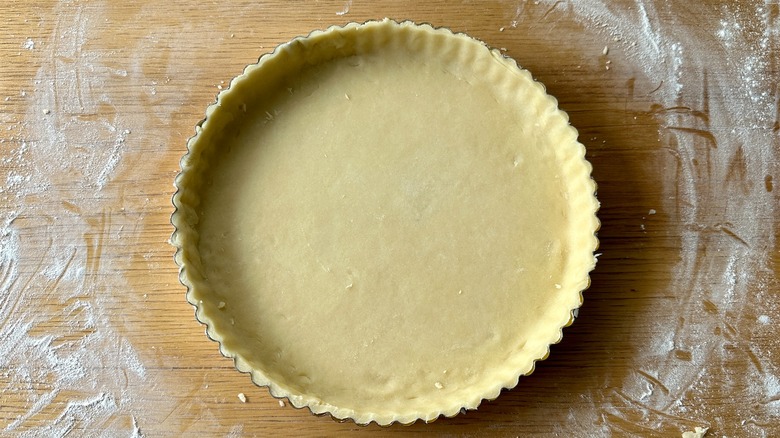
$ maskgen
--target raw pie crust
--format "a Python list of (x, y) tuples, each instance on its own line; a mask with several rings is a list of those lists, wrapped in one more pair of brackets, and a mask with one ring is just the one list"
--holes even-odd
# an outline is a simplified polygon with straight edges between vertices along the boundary
[(289, 41), (244, 70), (218, 98), (188, 144), (176, 182), (173, 244), (188, 298), (210, 337), (220, 343), (222, 353), (276, 397), (286, 397), (294, 405), (362, 424), (425, 421), (471, 409), (517, 384), (519, 376), (531, 373), (536, 360), (545, 359), (582, 300), (595, 259), (598, 202), (583, 146), (554, 99), (512, 60), (467, 36), (444, 29), (386, 20), (331, 28)]

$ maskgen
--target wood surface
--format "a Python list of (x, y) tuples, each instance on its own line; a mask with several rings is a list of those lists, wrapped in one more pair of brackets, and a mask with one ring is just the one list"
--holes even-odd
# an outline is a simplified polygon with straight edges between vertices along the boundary
[[(675, 267), (682, 261), (684, 223), (667, 184), (675, 158), (668, 152), (672, 138), (657, 115), (659, 78), (646, 77), (608, 32), (575, 19), (567, 2), (451, 2), (277, 1), (61, 2), (8, 0), (0, 3), (0, 140), (0, 159), (26, 141), (33, 149), (52, 132), (40, 132), (38, 117), (61, 121), (62, 153), (53, 156), (52, 185), (42, 192), (15, 196), (7, 190), (0, 199), (3, 218), (20, 211), (11, 225), (24, 243), (17, 285), (3, 285), (6, 298), (22, 286), (49, 290), (24, 317), (39, 311), (39, 331), (80, 336), (60, 329), (79, 316), (63, 312), (58, 285), (35, 275), (60, 237), (79, 234), (74, 254), (84, 254), (86, 270), (82, 288), (100, 303), (106, 326), (132, 346), (146, 370), (143, 378), (125, 377), (120, 409), (100, 421), (75, 421), (69, 434), (128, 436), (134, 430), (148, 436), (217, 436), (338, 435), (345, 433), (541, 436), (675, 436), (698, 425), (711, 427), (714, 436), (780, 436), (776, 415), (759, 414), (751, 418), (735, 406), (755, 402), (741, 390), (698, 389), (678, 402), (695, 414), (688, 417), (647, 410), (630, 397), (621, 400), (621, 388), (655, 338), (672, 329), (655, 323), (671, 319), (656, 312), (684, 291), (675, 288)], [(204, 334), (183, 294), (170, 244), (173, 183), (186, 142), (221, 87), (264, 53), (293, 37), (336, 24), (385, 17), (427, 22), (469, 34), (502, 49), (540, 80), (569, 115), (589, 153), (601, 203), (600, 259), (578, 318), (531, 377), (522, 378), (518, 386), (472, 412), (427, 424), (383, 428), (343, 423), (278, 404), (265, 389), (253, 386)], [(40, 380), (32, 393), (15, 391), (9, 379), (11, 361), (0, 363), (0, 435), (42, 432), (66, 410), (69, 402), (95, 390), (62, 389), (45, 407), (8, 430), (54, 382)], [(77, 153), (80, 141), (85, 147), (110, 148), (117, 133), (79, 136), (79, 122), (102, 121), (129, 132), (122, 141), (122, 156), (103, 187), (86, 184)], [(110, 70), (76, 69), (80, 74), (106, 77), (97, 83), (74, 75), (75, 88), (63, 88), (63, 78), (55, 79), (58, 63), (78, 62), (83, 53), (99, 54), (98, 64)], [(776, 276), (779, 258), (772, 242), (765, 246), (770, 262), (762, 277), (764, 294), (773, 302), (762, 311), (776, 324), (780, 320)], [(702, 6), (677, 16), (660, 16), (682, 29), (721, 19), (719, 7)], [(771, 331), (763, 330), (749, 340), (765, 355), (757, 357), (764, 369), (780, 361), (780, 347)], [(50, 88), (61, 98), (70, 92), (99, 96), (79, 107), (32, 99)], [(699, 213), (717, 215), (730, 199), (714, 197)], [(89, 369), (96, 377), (121, 375), (120, 369)], [(750, 361), (735, 359), (728, 373), (740, 374)], [(74, 49), (63, 44), (81, 30), (87, 33)], [(0, 164), (4, 178), (19, 165), (14, 160)], [(779, 215), (753, 218), (773, 224), (776, 235)], [(1, 319), (8, 328), (21, 314), (8, 313)], [(681, 311), (680, 317), (705, 312), (697, 302), (695, 311)], [(730, 256), (727, 251), (710, 256), (715, 263)], [(767, 67), (777, 79), (779, 63)], [(23, 46), (28, 37), (36, 44), (32, 50)], [(67, 210), (69, 217), (47, 213)], [(74, 160), (70, 167), (55, 164)], [(728, 74), (714, 69), (712, 76)]]

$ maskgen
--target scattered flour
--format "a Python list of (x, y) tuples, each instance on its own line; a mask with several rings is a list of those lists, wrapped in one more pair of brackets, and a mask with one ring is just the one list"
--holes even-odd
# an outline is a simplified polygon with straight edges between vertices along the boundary
[(144, 435), (141, 430), (138, 424), (137, 420), (135, 416), (133, 416), (132, 419), (132, 431), (131, 438), (144, 438)]
[(700, 427), (696, 426), (698, 427), (695, 427), (694, 431), (687, 431), (682, 434), (682, 438), (702, 438), (707, 434), (708, 430), (708, 428), (704, 428)]
[[(759, 332), (773, 340), (769, 314), (757, 314), (757, 308), (774, 315), (780, 308), (776, 292), (780, 286), (773, 277), (770, 257), (776, 250), (772, 219), (777, 213), (777, 201), (771, 183), (780, 151), (776, 132), (780, 107), (780, 92), (771, 73), (780, 45), (780, 9), (776, 1), (701, 6), (708, 10), (682, 24), (674, 18), (687, 15), (677, 8), (689, 8), (685, 2), (637, 1), (628, 2), (596, 1), (548, 1), (541, 2), (545, 9), (577, 21), (589, 29), (598, 29), (612, 44), (601, 53), (635, 72), (637, 82), (652, 84), (646, 92), (656, 103), (646, 111), (658, 122), (660, 145), (668, 155), (661, 179), (665, 214), (679, 225), (680, 251), (665, 293), (673, 298), (655, 302), (653, 315), (669, 315), (655, 321), (636, 318), (653, 329), (651, 344), (637, 351), (633, 360), (635, 371), (613, 385), (622, 388), (617, 396), (597, 388), (589, 396), (603, 414), (590, 434), (625, 433), (625, 424), (656, 430), (692, 430), (696, 424), (708, 423), (723, 436), (775, 436), (780, 430), (768, 426), (780, 424), (780, 405), (776, 377), (780, 372), (779, 348), (763, 351), (753, 340), (752, 335)], [(725, 398), (739, 392), (752, 401), (732, 408), (745, 422), (725, 422), (718, 407), (700, 402), (713, 393)], [(590, 417), (591, 413), (572, 414)]]
[(239, 438), (243, 436), (244, 436), (243, 425), (244, 424), (237, 424), (233, 426), (232, 426), (228, 433), (227, 432), (226, 438)]
[[(125, 259), (100, 256), (123, 243), (136, 242), (141, 231), (137, 221), (149, 202), (132, 201), (132, 188), (115, 183), (129, 164), (155, 169), (158, 164), (151, 156), (141, 157), (138, 148), (130, 147), (137, 137), (132, 131), (143, 132), (148, 116), (120, 108), (109, 93), (120, 83), (134, 79), (124, 68), (140, 71), (141, 65), (107, 65), (105, 60), (135, 58), (103, 51), (87, 44), (104, 28), (104, 6), (62, 3), (54, 7), (51, 37), (38, 43), (29, 38), (22, 44), (41, 63), (36, 76), (20, 86), (19, 105), (26, 105), (26, 115), (0, 115), (2, 151), (0, 166), (0, 370), (0, 396), (3, 406), (17, 406), (21, 411), (12, 417), (0, 416), (0, 435), (37, 436), (63, 436), (101, 430), (108, 436), (143, 436), (139, 425), (145, 421), (131, 413), (144, 382), (148, 381), (147, 361), (124, 334), (123, 322), (114, 316), (119, 305), (130, 314), (139, 312), (127, 298), (113, 292), (127, 289), (123, 274)], [(150, 53), (145, 47), (139, 47), (138, 54)], [(170, 109), (158, 115), (170, 118)], [(41, 301), (50, 305), (42, 311)]]

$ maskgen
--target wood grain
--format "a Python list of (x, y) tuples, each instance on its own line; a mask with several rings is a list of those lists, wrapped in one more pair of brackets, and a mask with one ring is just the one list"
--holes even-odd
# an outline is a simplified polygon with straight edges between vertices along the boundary
[[(136, 424), (145, 436), (218, 435), (340, 435), (347, 432), (523, 436), (670, 436), (696, 424), (728, 424), (737, 435), (746, 417), (733, 407), (749, 399), (742, 393), (724, 393), (715, 389), (681, 400), (685, 406), (707, 405), (719, 418), (668, 419), (649, 425), (640, 421), (644, 411), (621, 393), (623, 381), (637, 368), (638, 353), (667, 330), (653, 323), (655, 309), (681, 292), (669, 289), (675, 265), (680, 262), (684, 225), (678, 213), (658, 207), (670, 204), (666, 169), (675, 161), (668, 151), (669, 139), (654, 112), (657, 78), (646, 78), (602, 29), (586, 27), (567, 13), (566, 2), (536, 5), (531, 2), (365, 2), (361, 1), (95, 2), (6, 1), (0, 4), (0, 140), (0, 159), (25, 142), (33, 147), (53, 134), (38, 130), (37, 117), (61, 121), (67, 150), (78, 150), (79, 143), (111, 149), (113, 136), (80, 137), (72, 121), (105, 121), (127, 130), (122, 157), (102, 191), (85, 184), (84, 166), (53, 167), (56, 180), (42, 193), (2, 193), (0, 211), (5, 218), (20, 210), (13, 224), (25, 246), (17, 267), (20, 279), (31, 279), (28, 288), (50, 289), (35, 310), (43, 321), (35, 330), (62, 333), (62, 341), (85, 335), (70, 328), (73, 316), (63, 313), (58, 283), (36, 277), (58, 236), (80, 233), (82, 243), (73, 254), (85, 254), (85, 291), (91, 283), (112, 328), (136, 350), (146, 371), (143, 378), (126, 377), (124, 392), (136, 398), (118, 402), (121, 410), (100, 422), (76, 421), (71, 432), (77, 435), (127, 434)], [(298, 35), (335, 24), (387, 17), (450, 27), (502, 48), (546, 85), (579, 130), (599, 185), (601, 258), (577, 321), (531, 377), (475, 411), (433, 423), (383, 429), (336, 422), (279, 404), (264, 388), (257, 388), (218, 353), (216, 344), (208, 340), (185, 300), (169, 245), (172, 184), (186, 141), (221, 87), (261, 54)], [(7, 388), (0, 395), (0, 431), (29, 411), (36, 398), (15, 390), (0, 358), (0, 388)], [(15, 428), (13, 432), (44, 430), (82, 393), (63, 388), (48, 405)], [(73, 77), (75, 88), (64, 87), (40, 71), (62, 72), (57, 63), (82, 63), (86, 52), (100, 55), (94, 62), (107, 70), (76, 69), (105, 79), (90, 82), (90, 77)], [(101, 96), (77, 107), (31, 99), (53, 85), (61, 99), (71, 92)], [(687, 26), (720, 18), (717, 9), (703, 7), (687, 16), (661, 18)], [(759, 333), (750, 341), (778, 361), (780, 347), (772, 335)], [(774, 294), (780, 257), (770, 245), (772, 264), (764, 279)], [(758, 419), (769, 436), (780, 433), (776, 417)], [(0, 163), (2, 177), (17, 171), (18, 161)], [(52, 381), (35, 381), (33, 394), (51, 390)], [(780, 306), (764, 309), (774, 322), (780, 321)], [(88, 372), (116, 376), (122, 371), (96, 369)], [(754, 219), (771, 222), (778, 231), (778, 215)], [(47, 211), (69, 211), (73, 216), (51, 217)], [(608, 70), (601, 49), (611, 45)], [(738, 373), (747, 362), (738, 360), (730, 372)], [(28, 37), (36, 44), (31, 51), (23, 46)], [(777, 63), (770, 67), (776, 79), (780, 73)], [(18, 315), (10, 314), (5, 323), (9, 327)], [(240, 402), (237, 393), (246, 393), (247, 403)], [(706, 206), (716, 212), (718, 201)], [(348, 14), (337, 15), (348, 4)], [(78, 48), (64, 44), (76, 40)]]

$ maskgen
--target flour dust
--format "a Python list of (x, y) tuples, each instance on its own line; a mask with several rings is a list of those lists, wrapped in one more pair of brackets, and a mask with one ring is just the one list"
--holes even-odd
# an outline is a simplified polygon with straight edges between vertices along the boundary
[[(625, 65), (659, 87), (650, 94), (655, 102), (648, 110), (660, 126), (659, 138), (668, 155), (662, 174), (664, 205), (649, 206), (670, 217), (682, 239), (678, 258), (666, 289), (672, 300), (659, 300), (652, 314), (669, 316), (646, 324), (655, 327), (652, 343), (636, 350), (633, 372), (625, 378), (617, 392), (593, 391), (594, 411), (582, 415), (599, 419), (599, 433), (620, 433), (625, 424), (650, 430), (687, 430), (706, 425), (726, 436), (772, 436), (780, 432), (780, 356), (780, 344), (768, 317), (780, 313), (779, 284), (773, 273), (771, 255), (776, 252), (774, 220), (777, 214), (777, 196), (772, 190), (772, 175), (776, 175), (780, 142), (777, 136), (780, 92), (771, 73), (780, 63), (780, 7), (776, 2), (747, 2), (715, 6), (689, 5), (685, 2), (643, 1), (623, 2), (601, 1), (543, 2), (543, 6), (599, 32), (615, 50), (609, 50), (610, 58)], [(725, 423), (718, 410), (722, 408), (706, 404), (710, 394), (727, 400), (737, 393), (749, 403), (731, 407), (742, 419), (738, 424)], [(770, 348), (753, 340), (757, 338), (770, 339)], [(675, 17), (695, 17), (683, 23)], [(707, 9), (692, 14), (688, 8)]]

